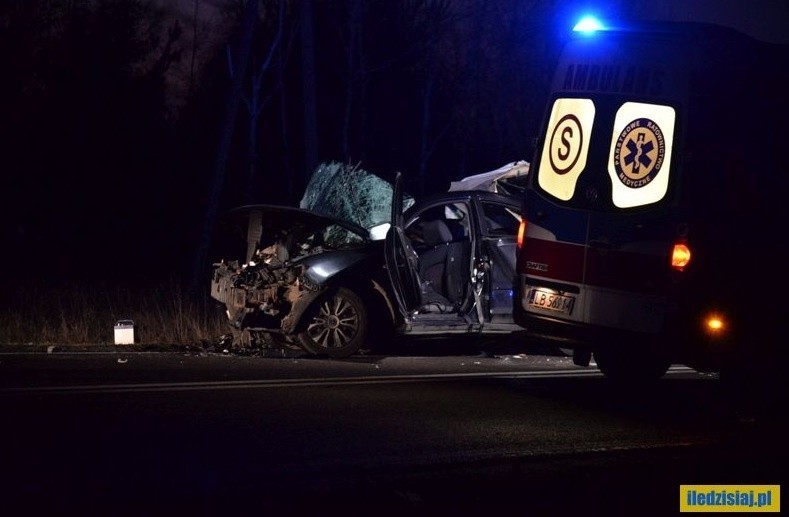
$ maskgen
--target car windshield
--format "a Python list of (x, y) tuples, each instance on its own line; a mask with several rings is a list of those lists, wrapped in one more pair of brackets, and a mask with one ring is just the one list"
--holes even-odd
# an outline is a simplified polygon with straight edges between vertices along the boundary
[[(368, 230), (389, 222), (391, 217), (392, 185), (385, 180), (359, 167), (336, 162), (322, 163), (315, 169), (298, 207), (332, 217), (351, 222)], [(404, 195), (403, 206), (404, 211), (414, 203), (414, 199), (408, 195)]]
[(328, 226), (320, 231), (315, 233), (311, 238), (315, 243), (322, 243), (323, 248), (334, 249), (354, 247), (364, 244), (364, 239), (356, 233), (338, 224), (333, 224)]

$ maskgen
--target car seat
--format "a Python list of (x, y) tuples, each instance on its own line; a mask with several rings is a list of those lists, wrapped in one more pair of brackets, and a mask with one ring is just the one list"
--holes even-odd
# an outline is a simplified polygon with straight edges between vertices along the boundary
[(422, 280), (432, 286), (433, 290), (447, 300), (450, 305), (458, 305), (465, 293), (467, 280), (462, 273), (467, 269), (470, 256), (470, 243), (469, 239), (454, 240), (452, 233), (444, 221), (440, 220), (425, 221), (422, 225), (423, 240), (426, 248), (419, 256), (419, 272)]

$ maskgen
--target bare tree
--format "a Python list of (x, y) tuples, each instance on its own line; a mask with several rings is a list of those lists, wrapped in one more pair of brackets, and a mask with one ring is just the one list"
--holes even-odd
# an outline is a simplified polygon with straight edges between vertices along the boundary
[[(247, 110), (249, 121), (248, 150), (248, 173), (244, 198), (246, 202), (251, 202), (255, 184), (259, 159), (258, 148), (258, 131), (261, 112), (272, 96), (276, 87), (264, 97), (262, 92), (263, 78), (270, 68), (274, 57), (281, 43), (285, 26), (285, 0), (278, 0), (278, 6), (277, 23), (273, 39), (264, 58), (252, 74), (250, 91), (249, 95), (242, 95), (242, 99)], [(232, 58), (228, 48), (228, 62), (231, 77), (235, 72), (233, 68)]]
[[(280, 129), (282, 140), (282, 157), (284, 161), (283, 173), (287, 178), (287, 198), (289, 201), (293, 199), (294, 185), (291, 162), (289, 131), (287, 108), (287, 99), (286, 90), (283, 86), (280, 91), (279, 100), (280, 98), (279, 109)], [(284, 85), (286, 80), (286, 70), (285, 66), (290, 49), (293, 42), (293, 37), (291, 37), (287, 49), (280, 45), (278, 47), (277, 58), (278, 62), (277, 71), (277, 80), (279, 85)], [(296, 36), (294, 31), (290, 36)]]
[[(342, 129), (341, 150), (342, 154), (346, 159), (350, 159), (352, 155), (350, 135), (357, 87), (359, 92), (359, 100), (356, 104), (361, 105), (360, 116), (364, 118), (364, 90), (367, 71), (364, 48), (364, 0), (350, 0), (350, 8), (347, 25), (346, 63), (346, 84), (344, 113)], [(364, 135), (364, 123), (363, 118), (359, 124), (359, 134)]]
[(235, 71), (232, 77), (231, 88), (227, 97), (224, 116), (220, 129), (219, 142), (214, 168), (213, 177), (210, 187), (201, 236), (195, 258), (192, 279), (192, 289), (198, 289), (207, 266), (206, 261), (209, 247), (215, 230), (216, 220), (219, 210), (221, 193), (224, 185), (227, 163), (230, 151), (238, 109), (241, 98), (243, 82), (250, 59), (251, 50), (258, 11), (258, 0), (246, 0), (242, 21), (240, 35), (240, 41)]
[(301, 42), (301, 59), (303, 106), (302, 116), (304, 136), (304, 184), (318, 163), (318, 144), (317, 91), (317, 80), (315, 62), (315, 38), (312, 0), (301, 0), (300, 24)]
[[(394, 73), (403, 78), (421, 77), (422, 84), (417, 87), (422, 91), (421, 114), (418, 124), (419, 149), (416, 154), (419, 189), (424, 192), (424, 179), (429, 161), (442, 137), (447, 133), (448, 125), (443, 121), (436, 123), (434, 102), (436, 90), (441, 88), (441, 75), (445, 71), (435, 45), (438, 40), (445, 39), (445, 32), (456, 16), (457, 9), (451, 0), (410, 0), (389, 4), (376, 4), (375, 18), (368, 11), (369, 2), (362, 0), (348, 0), (347, 21), (341, 34), (344, 38), (345, 92), (340, 139), (340, 151), (347, 161), (358, 159), (365, 154), (367, 132), (366, 128), (367, 114), (366, 96), (368, 84), (380, 75)], [(392, 46), (391, 41), (382, 41), (388, 37), (397, 39), (401, 44)]]
[(439, 57), (442, 47), (437, 41), (446, 38), (444, 31), (450, 24), (457, 21), (458, 15), (453, 9), (451, 1), (447, 0), (417, 0), (412, 4), (415, 30), (422, 35), (425, 46), (421, 61), (423, 83), (421, 88), (422, 96), (419, 151), (418, 153), (417, 176), (419, 195), (425, 195), (427, 188), (427, 175), (429, 162), (435, 151), (437, 146), (447, 133), (451, 123), (446, 118), (440, 122), (440, 128), (436, 130), (434, 122), (434, 96), (437, 85), (444, 76), (448, 75), (449, 71)]

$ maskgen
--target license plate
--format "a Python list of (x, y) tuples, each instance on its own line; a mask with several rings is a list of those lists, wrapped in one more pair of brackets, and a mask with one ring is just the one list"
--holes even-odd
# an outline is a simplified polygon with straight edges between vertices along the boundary
[(559, 312), (569, 315), (573, 312), (575, 297), (561, 295), (549, 290), (537, 288), (533, 288), (529, 296), (528, 302), (530, 306)]

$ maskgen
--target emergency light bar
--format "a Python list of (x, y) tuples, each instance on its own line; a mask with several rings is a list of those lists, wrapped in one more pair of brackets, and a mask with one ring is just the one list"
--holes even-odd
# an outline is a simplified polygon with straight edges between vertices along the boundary
[(589, 15), (584, 17), (573, 27), (573, 31), (577, 32), (581, 32), (587, 34), (591, 34), (597, 31), (604, 30), (605, 26), (594, 16)]

